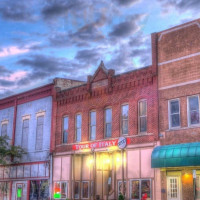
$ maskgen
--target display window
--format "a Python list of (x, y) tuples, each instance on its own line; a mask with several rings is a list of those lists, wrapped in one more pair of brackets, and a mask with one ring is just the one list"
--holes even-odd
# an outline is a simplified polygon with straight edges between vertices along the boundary
[(130, 196), (131, 200), (141, 200), (139, 199), (151, 200), (151, 180), (149, 179), (140, 179), (136, 180), (131, 180), (130, 183)]
[(68, 198), (68, 182), (55, 182), (54, 185), (54, 199), (64, 199)]
[(29, 200), (48, 200), (49, 194), (49, 184), (48, 180), (31, 180), (30, 183), (30, 189)]
[(10, 184), (7, 182), (0, 182), (0, 199), (7, 200), (9, 200), (9, 194)]
[(86, 199), (89, 198), (89, 182), (87, 181), (83, 181), (82, 184), (82, 198)]

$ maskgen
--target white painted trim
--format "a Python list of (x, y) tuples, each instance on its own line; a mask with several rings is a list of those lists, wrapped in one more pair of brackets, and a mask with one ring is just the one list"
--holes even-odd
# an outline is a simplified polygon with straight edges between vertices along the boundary
[(22, 120), (26, 120), (31, 118), (31, 117), (30, 113), (29, 115), (26, 115), (22, 116)]
[(7, 119), (1, 121), (1, 125), (8, 124), (9, 122), (9, 120), (5, 120)]
[[(172, 99), (168, 100), (168, 117), (169, 129), (176, 129), (181, 127), (181, 123), (180, 108), (180, 99), (178, 98), (174, 99)], [(179, 114), (178, 112), (179, 115), (180, 125), (175, 127), (172, 127), (171, 114), (171, 109), (170, 105), (171, 107), (171, 102), (173, 102), (174, 101), (178, 101), (179, 105)]]
[[(200, 125), (200, 123), (196, 124), (191, 124), (190, 112), (189, 103), (189, 98), (193, 97), (197, 97), (198, 99), (198, 105), (199, 103), (199, 95), (198, 94), (196, 95), (188, 96), (187, 99), (187, 119), (188, 127), (192, 126), (196, 126)], [(200, 112), (200, 105), (199, 107), (199, 114)]]
[(162, 36), (168, 33), (182, 29), (193, 25), (197, 25), (200, 29), (200, 23), (198, 21), (194, 21), (196, 22), (193, 22), (189, 24), (188, 24), (178, 27), (173, 28), (169, 30), (167, 30), (161, 33), (161, 34), (158, 39), (159, 42), (162, 38)]
[(159, 63), (158, 62), (158, 66), (160, 66), (166, 64), (167, 64), (178, 61), (189, 58), (200, 55), (200, 52), (195, 53), (191, 54), (181, 57), (166, 61)]
[(200, 82), (200, 79), (195, 80), (182, 83), (170, 85), (171, 86), (167, 86), (159, 88), (158, 90), (163, 90), (172, 88), (176, 87), (183, 86), (190, 84), (192, 84)]
[(43, 111), (41, 110), (36, 113), (36, 117), (45, 116), (46, 111)]

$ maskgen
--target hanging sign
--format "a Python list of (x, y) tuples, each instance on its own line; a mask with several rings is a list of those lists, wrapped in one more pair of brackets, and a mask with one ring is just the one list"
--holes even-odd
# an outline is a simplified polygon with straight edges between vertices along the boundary
[(196, 170), (193, 170), (193, 178), (196, 178)]
[(120, 149), (124, 149), (126, 147), (127, 143), (126, 138), (124, 137), (120, 137), (118, 141), (118, 146)]

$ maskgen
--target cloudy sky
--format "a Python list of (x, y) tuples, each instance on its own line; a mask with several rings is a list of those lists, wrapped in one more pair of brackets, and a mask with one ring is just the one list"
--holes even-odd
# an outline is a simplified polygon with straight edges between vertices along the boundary
[(200, 0), (98, 0), (0, 0), (0, 95), (1, 98), (52, 82), (53, 78), (58, 77), (82, 80), (86, 80), (88, 74), (92, 75), (102, 59), (106, 67), (116, 69), (116, 74), (146, 66), (151, 64), (151, 44), (150, 37), (151, 33), (160, 31), (168, 28), (200, 17), (199, 9), (200, 5)]

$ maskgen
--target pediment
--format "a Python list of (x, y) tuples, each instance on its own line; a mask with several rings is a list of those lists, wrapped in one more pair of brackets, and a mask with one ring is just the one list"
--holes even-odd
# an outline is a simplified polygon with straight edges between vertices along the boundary
[(102, 60), (99, 66), (96, 71), (92, 77), (91, 82), (96, 82), (107, 79), (108, 77), (108, 71), (105, 67), (103, 62)]

